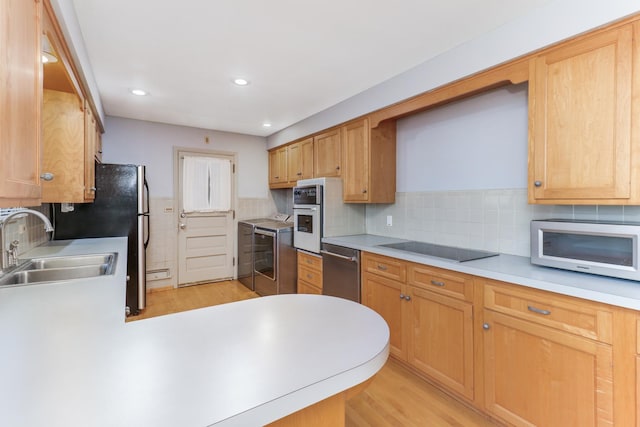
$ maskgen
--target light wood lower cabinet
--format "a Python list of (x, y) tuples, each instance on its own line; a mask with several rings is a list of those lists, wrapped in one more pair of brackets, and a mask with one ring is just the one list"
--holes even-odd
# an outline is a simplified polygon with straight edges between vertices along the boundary
[(486, 309), (484, 316), (486, 328), (484, 336), (484, 353), (485, 395), (486, 409), (492, 414), (516, 426), (613, 426), (613, 394), (612, 347), (608, 345), (492, 311)]
[(449, 389), (456, 392), (470, 400), (474, 399), (473, 316), (473, 303), (462, 301), (432, 292), (409, 286), (411, 325), (410, 329), (408, 362), (413, 366)]
[[(446, 284), (435, 278), (442, 275), (442, 269), (433, 269), (425, 270), (422, 266), (378, 255), (364, 253), (362, 257), (362, 303), (380, 314), (388, 324), (390, 329), (390, 353), (448, 389), (470, 400), (474, 399), (473, 316), (473, 303), (441, 294), (449, 291)], [(458, 279), (454, 273), (449, 273), (447, 277), (457, 284), (463, 283), (470, 288), (474, 285), (462, 274)], [(415, 278), (428, 273), (438, 285), (424, 284)], [(415, 270), (421, 271), (417, 275)]]
[(390, 332), (390, 354), (403, 361), (407, 361), (408, 355), (408, 343), (410, 328), (408, 324), (407, 302), (404, 298), (406, 294), (406, 285), (401, 282), (376, 275), (371, 273), (363, 272), (361, 279), (361, 294), (362, 304), (372, 309), (382, 316), (389, 326)]
[(322, 282), (323, 278), (322, 271), (322, 258), (323, 257), (298, 250), (297, 261), (297, 292), (301, 294), (322, 294)]
[(361, 264), (362, 286), (362, 303), (378, 312), (390, 326), (390, 354), (454, 396), (497, 420), (515, 426), (587, 426), (640, 425), (640, 315), (635, 311), (516, 285), (496, 281), (370, 253), (363, 251)]

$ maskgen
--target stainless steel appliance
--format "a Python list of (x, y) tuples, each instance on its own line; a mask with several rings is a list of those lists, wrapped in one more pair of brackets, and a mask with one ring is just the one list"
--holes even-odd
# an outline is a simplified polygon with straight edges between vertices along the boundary
[(96, 164), (95, 174), (96, 190), (94, 203), (75, 204), (72, 211), (63, 210), (60, 204), (53, 204), (54, 240), (60, 240), (82, 238), (115, 237), (128, 236), (127, 265), (126, 313), (132, 315), (138, 314), (146, 305), (146, 261), (145, 250), (149, 242), (149, 189), (145, 177), (145, 166), (112, 164)]
[(293, 198), (294, 206), (293, 210), (294, 220), (294, 232), (293, 236), (295, 247), (301, 249), (316, 253), (320, 252), (320, 243), (322, 235), (322, 199), (323, 189), (322, 185), (315, 184), (313, 185), (299, 186), (294, 188), (293, 193)]
[(343, 298), (358, 302), (361, 302), (360, 260), (360, 251), (358, 250), (331, 244), (323, 243), (321, 249), (323, 269), (323, 295), (329, 295)]
[(321, 238), (328, 237), (361, 234), (365, 233), (365, 208), (363, 204), (343, 203), (343, 195), (342, 178), (324, 178), (299, 180), (293, 191), (294, 213), (294, 247), (316, 253), (320, 252)]
[(255, 292), (262, 296), (290, 293), (296, 293), (297, 271), (297, 260), (296, 251), (293, 245), (293, 224), (281, 221), (270, 222), (257, 224), (254, 229), (253, 258), (253, 267), (255, 279)]
[(238, 268), (237, 275), (238, 279), (244, 286), (253, 291), (255, 290), (255, 278), (253, 264), (254, 231), (257, 224), (273, 221), (273, 219), (265, 218), (243, 220), (238, 222), (237, 256)]
[(535, 220), (531, 222), (531, 262), (534, 264), (576, 271), (633, 280), (640, 281), (640, 223), (634, 222), (584, 221), (554, 219), (548, 220)]

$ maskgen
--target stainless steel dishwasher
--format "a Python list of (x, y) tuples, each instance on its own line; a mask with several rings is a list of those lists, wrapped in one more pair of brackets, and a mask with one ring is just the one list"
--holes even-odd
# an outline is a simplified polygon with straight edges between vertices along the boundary
[(326, 243), (322, 243), (321, 249), (323, 269), (323, 294), (348, 299), (359, 303), (361, 299), (360, 264), (360, 251), (358, 250)]

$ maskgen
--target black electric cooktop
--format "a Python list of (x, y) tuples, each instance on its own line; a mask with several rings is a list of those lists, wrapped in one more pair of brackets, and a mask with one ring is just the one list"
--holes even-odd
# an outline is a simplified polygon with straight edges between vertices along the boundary
[(499, 255), (499, 253), (461, 248), (414, 241), (412, 241), (397, 243), (385, 244), (379, 245), (379, 246), (436, 257), (462, 262), (495, 256)]

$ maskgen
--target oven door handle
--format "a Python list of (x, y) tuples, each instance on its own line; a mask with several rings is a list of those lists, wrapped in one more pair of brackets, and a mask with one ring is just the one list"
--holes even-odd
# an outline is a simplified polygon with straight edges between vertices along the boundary
[(316, 207), (294, 207), (294, 213), (298, 211), (316, 211), (319, 209)]
[(320, 253), (324, 255), (327, 255), (335, 257), (352, 262), (357, 262), (357, 258), (355, 257), (351, 257), (338, 254), (334, 253), (324, 250), (320, 250)]

